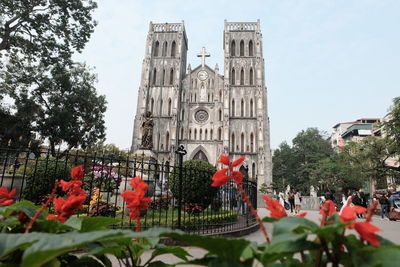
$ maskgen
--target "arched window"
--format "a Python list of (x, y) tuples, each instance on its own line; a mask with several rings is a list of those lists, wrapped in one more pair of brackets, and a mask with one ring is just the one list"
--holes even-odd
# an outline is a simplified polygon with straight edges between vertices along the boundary
[(194, 132), (194, 140), (197, 140), (197, 129), (195, 129)]
[(242, 98), (241, 103), (241, 117), (244, 117), (244, 101)]
[(208, 94), (208, 101), (206, 102), (210, 102), (210, 94)]
[(155, 85), (156, 85), (156, 82), (157, 72), (155, 67), (153, 71), (152, 84)]
[(232, 40), (231, 45), (230, 52), (231, 56), (235, 56), (236, 45), (234, 40)]
[(194, 97), (194, 102), (197, 102), (197, 96), (195, 92)]
[(232, 106), (231, 109), (233, 118), (235, 115), (235, 102), (233, 98), (232, 100)]
[(211, 102), (214, 102), (214, 94), (212, 92), (211, 97)]
[(192, 137), (192, 132), (190, 128), (189, 133), (189, 141)]
[(185, 111), (186, 110), (182, 109), (181, 116), (181, 120), (184, 120)]
[(171, 47), (171, 57), (175, 57), (176, 53), (176, 43), (177, 42), (173, 41)]
[(208, 140), (208, 132), (206, 128), (205, 133), (205, 135), (204, 140)]
[(171, 98), (169, 98), (168, 103), (168, 116), (171, 116), (172, 103)]
[(213, 140), (213, 130), (211, 128), (210, 133), (210, 140)]
[(222, 121), (222, 111), (223, 110), (219, 109), (219, 121)]
[(218, 140), (222, 140), (222, 130), (220, 127), (218, 130)]
[(232, 133), (231, 138), (231, 152), (234, 152), (235, 150), (235, 137), (234, 133)]
[(170, 150), (169, 143), (170, 139), (169, 141), (169, 133), (167, 130), (166, 137), (166, 141), (165, 142), (166, 146), (165, 147), (166, 151), (169, 151)]
[(157, 40), (154, 45), (153, 54), (156, 58), (157, 57), (159, 53), (159, 43)]
[(170, 71), (170, 75), (169, 79), (170, 77), (169, 84), (172, 85), (173, 85), (174, 77), (174, 71), (172, 68)]
[(180, 136), (182, 140), (184, 137), (184, 131), (183, 127), (181, 127), (181, 131)]
[(256, 165), (254, 162), (252, 165), (252, 179), (256, 180)]
[(249, 81), (250, 85), (253, 85), (254, 83), (253, 70), (254, 69), (250, 68), (249, 75)]
[(250, 152), (252, 152), (253, 154), (254, 150), (254, 136), (252, 132), (250, 135)]
[(244, 85), (244, 71), (242, 67), (240, 74), (240, 85)]
[(242, 133), (241, 136), (241, 152), (245, 152), (244, 147), (245, 147), (244, 142), (244, 133)]
[(222, 90), (220, 90), (219, 93), (219, 101), (222, 102)]
[(253, 99), (251, 99), (250, 102), (250, 117), (253, 117), (253, 108), (254, 110), (253, 103)]
[(184, 103), (185, 99), (185, 92), (183, 92), (182, 96), (182, 100)]
[(240, 56), (244, 56), (244, 42), (245, 41), (241, 40), (240, 45)]
[(160, 117), (163, 113), (163, 101), (161, 98), (160, 103)]
[(200, 129), (199, 134), (199, 140), (202, 140), (202, 129)]
[(253, 43), (251, 39), (249, 42), (249, 56), (253, 56)]
[(165, 81), (166, 73), (165, 69), (163, 69), (163, 73), (162, 78), (161, 85), (165, 85), (167, 83)]
[(167, 46), (168, 46), (166, 41), (163, 43), (162, 56), (166, 56), (167, 52)]
[(232, 68), (231, 75), (231, 84), (234, 85), (235, 85), (235, 70), (236, 69)]
[(154, 112), (154, 98), (151, 98), (150, 106), (150, 110), (152, 114), (154, 114), (153, 110)]

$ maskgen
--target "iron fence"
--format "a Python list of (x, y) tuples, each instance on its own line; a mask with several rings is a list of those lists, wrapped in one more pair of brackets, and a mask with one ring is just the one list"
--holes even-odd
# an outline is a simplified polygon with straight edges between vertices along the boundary
[[(69, 179), (69, 172), (72, 167), (83, 164), (85, 171), (85, 175), (83, 179), (83, 186), (87, 193), (87, 199), (83, 209), (75, 216), (106, 216), (118, 218), (119, 222), (116, 228), (133, 228), (136, 222), (130, 220), (126, 206), (120, 194), (125, 190), (131, 190), (129, 182), (132, 177), (140, 176), (150, 187), (147, 193), (151, 200), (148, 210), (143, 210), (141, 224), (143, 230), (155, 226), (178, 228), (188, 232), (193, 232), (201, 234), (219, 234), (239, 231), (254, 226), (256, 222), (247, 205), (242, 199), (233, 182), (228, 184), (223, 187), (211, 189), (208, 199), (201, 199), (201, 201), (189, 201), (182, 189), (188, 186), (186, 177), (197, 176), (211, 180), (213, 172), (183, 167), (179, 159), (177, 164), (171, 165), (167, 162), (158, 162), (144, 155), (132, 155), (118, 156), (114, 154), (110, 155), (103, 153), (87, 153), (83, 151), (76, 151), (65, 153), (45, 151), (33, 153), (28, 149), (24, 150), (17, 150), (9, 148), (0, 148), (0, 187), (17, 188), (16, 201), (29, 200), (37, 204), (43, 203), (58, 179)], [(243, 186), (255, 208), (257, 204), (257, 184), (252, 181), (244, 181)]]

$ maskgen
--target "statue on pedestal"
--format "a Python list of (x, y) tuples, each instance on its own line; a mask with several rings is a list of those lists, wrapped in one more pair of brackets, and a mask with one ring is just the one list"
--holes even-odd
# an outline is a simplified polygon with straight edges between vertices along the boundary
[(142, 139), (141, 148), (144, 149), (152, 149), (153, 145), (153, 125), (154, 127), (153, 119), (152, 115), (150, 111), (148, 111), (145, 116), (142, 125), (142, 134), (143, 132)]

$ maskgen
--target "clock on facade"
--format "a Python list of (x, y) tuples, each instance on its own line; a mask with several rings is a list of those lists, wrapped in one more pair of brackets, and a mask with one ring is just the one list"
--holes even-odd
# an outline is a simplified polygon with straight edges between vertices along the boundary
[(202, 81), (206, 80), (208, 77), (208, 73), (206, 71), (202, 70), (198, 72), (197, 77)]

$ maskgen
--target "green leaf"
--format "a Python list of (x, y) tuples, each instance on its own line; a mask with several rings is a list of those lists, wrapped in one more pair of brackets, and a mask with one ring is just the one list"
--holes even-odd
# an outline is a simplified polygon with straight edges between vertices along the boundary
[[(8, 215), (12, 213), (13, 211), (20, 212), (24, 212), (27, 216), (32, 217), (36, 214), (37, 210), (41, 207), (33, 204), (32, 202), (28, 201), (23, 201), (12, 204), (11, 206), (7, 206), (6, 211), (6, 212)], [(44, 219), (44, 214), (40, 216), (39, 219)]]
[(118, 219), (107, 217), (97, 216), (95, 217), (81, 217), (82, 225), (80, 232), (87, 232), (107, 229), (107, 226), (114, 225), (119, 223)]
[(272, 217), (265, 217), (261, 220), (264, 222), (272, 223), (280, 220), (280, 219)]
[(191, 256), (187, 251), (182, 248), (178, 246), (165, 246), (167, 247), (163, 247), (155, 249), (152, 254), (151, 258), (154, 258), (160, 255), (167, 254), (171, 254), (183, 260), (187, 260), (187, 256)]
[(281, 234), (293, 231), (302, 231), (306, 229), (313, 231), (317, 230), (318, 229), (318, 225), (311, 221), (305, 218), (299, 217), (285, 217), (280, 220), (274, 223), (273, 224), (273, 238), (278, 235)]
[(355, 253), (352, 253), (354, 266), (359, 266), (363, 267), (372, 266), (380, 266), (385, 267), (385, 266), (389, 267), (396, 266), (400, 261), (400, 247), (396, 246), (392, 246), (388, 247), (387, 246), (377, 247), (366, 246)]
[(82, 220), (80, 218), (73, 216), (74, 217), (70, 217), (64, 224), (79, 231), (80, 229), (81, 231), (82, 225)]
[(147, 266), (152, 267), (161, 267), (170, 266), (166, 264), (161, 261), (154, 261), (156, 262), (152, 262)]
[(56, 233), (65, 232), (74, 230), (74, 228), (62, 223), (57, 220), (39, 220), (34, 224), (33, 231), (37, 232)]
[(245, 249), (251, 244), (249, 241), (242, 239), (229, 239), (218, 237), (212, 237), (184, 234), (171, 233), (167, 234), (162, 234), (162, 236), (170, 237), (183, 242), (188, 245), (199, 247), (204, 249), (215, 255), (219, 256), (221, 258), (235, 261), (239, 261), (242, 254)]

